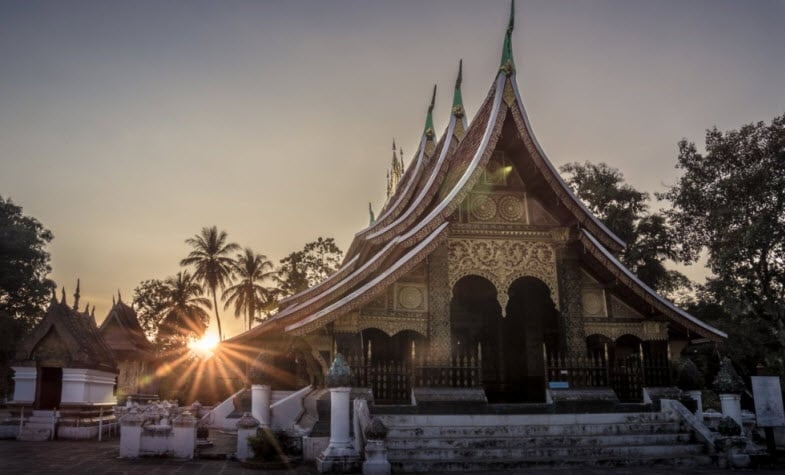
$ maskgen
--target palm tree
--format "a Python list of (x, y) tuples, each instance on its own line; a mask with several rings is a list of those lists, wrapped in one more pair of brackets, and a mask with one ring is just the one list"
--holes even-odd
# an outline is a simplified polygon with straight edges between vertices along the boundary
[(240, 281), (232, 286), (227, 288), (224, 294), (226, 301), (224, 306), (226, 310), (230, 305), (234, 305), (235, 317), (239, 317), (244, 312), (247, 318), (247, 325), (249, 330), (258, 311), (266, 307), (271, 299), (271, 290), (261, 284), (266, 280), (271, 279), (275, 274), (272, 262), (264, 255), (254, 253), (252, 249), (246, 248), (243, 254), (238, 254), (233, 265), (233, 273)]
[(227, 243), (227, 233), (223, 231), (218, 231), (216, 226), (202, 228), (201, 233), (184, 241), (194, 249), (181, 262), (182, 266), (194, 265), (194, 277), (204, 284), (210, 291), (212, 295), (219, 336), (219, 340), (223, 340), (223, 334), (218, 309), (216, 292), (218, 288), (224, 289), (232, 275), (233, 261), (229, 254), (241, 248), (235, 243)]
[(159, 336), (164, 336), (163, 340), (176, 339), (183, 342), (189, 337), (202, 337), (208, 325), (210, 316), (206, 310), (211, 308), (211, 301), (203, 296), (203, 288), (188, 271), (178, 272), (176, 276), (167, 278), (164, 282), (164, 289), (166, 304), (160, 326)]

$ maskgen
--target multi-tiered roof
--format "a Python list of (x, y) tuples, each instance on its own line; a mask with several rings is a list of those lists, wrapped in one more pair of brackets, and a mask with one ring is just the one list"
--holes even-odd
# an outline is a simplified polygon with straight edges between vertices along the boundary
[(394, 282), (417, 266), (448, 237), (449, 225), (460, 205), (479, 181), (494, 151), (500, 146), (513, 151), (509, 155), (519, 173), (526, 178), (526, 190), (555, 205), (549, 211), (562, 223), (570, 228), (573, 238), (585, 251), (583, 259), (587, 266), (617, 282), (617, 291), (636, 303), (639, 308), (647, 308), (650, 315), (662, 315), (674, 326), (712, 340), (723, 339), (726, 335), (675, 306), (638, 279), (615, 257), (626, 245), (587, 209), (563, 180), (540, 146), (532, 131), (517, 84), (511, 37), (514, 25), (514, 5), (504, 41), (501, 63), (487, 96), (471, 122), (467, 121), (461, 95), (462, 63), (456, 80), (450, 118), (444, 133), (437, 138), (433, 124), (433, 99), (429, 108), (419, 146), (410, 164), (390, 190), (387, 204), (369, 226), (356, 234), (339, 269), (324, 281), (283, 301), (277, 314), (264, 323), (233, 340), (246, 340), (272, 331), (305, 334), (363, 306), (378, 297)]

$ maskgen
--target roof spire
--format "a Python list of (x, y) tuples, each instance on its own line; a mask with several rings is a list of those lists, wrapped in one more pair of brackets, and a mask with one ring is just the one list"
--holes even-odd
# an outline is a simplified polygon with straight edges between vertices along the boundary
[(113, 308), (116, 304), (115, 298), (113, 294), (112, 296), (112, 306)]
[(435, 135), (432, 116), (432, 112), (435, 104), (435, 99), (437, 86), (435, 83), (433, 90), (432, 98), (427, 112), (424, 134), (428, 139), (433, 139)]
[(90, 315), (93, 318), (95, 318), (95, 310), (96, 306), (94, 305), (93, 305)]
[(462, 99), (461, 89), (462, 79), (462, 58), (459, 62), (459, 70), (458, 75), (456, 79), (454, 93), (452, 109), (452, 114), (459, 118), (463, 117), (465, 111), (463, 106)]
[(61, 304), (66, 305), (67, 305), (66, 300), (66, 293), (64, 285), (61, 290)]
[(52, 287), (51, 303), (54, 304), (56, 304), (57, 303), (56, 288), (57, 287)]
[(511, 0), (510, 15), (508, 27), (506, 31), (503, 48), (500, 67), (500, 71), (502, 71), (507, 75), (512, 74), (515, 70), (514, 60), (512, 52), (511, 37), (514, 27), (515, 0)]
[(74, 295), (74, 302), (73, 309), (74, 311), (78, 311), (79, 302), (80, 296), (80, 279), (77, 279), (77, 286)]
[(372, 225), (375, 223), (375, 217), (371, 202), (368, 203), (369, 217), (369, 224)]
[(118, 303), (121, 303), (122, 301), (121, 293), (119, 289), (118, 290)]

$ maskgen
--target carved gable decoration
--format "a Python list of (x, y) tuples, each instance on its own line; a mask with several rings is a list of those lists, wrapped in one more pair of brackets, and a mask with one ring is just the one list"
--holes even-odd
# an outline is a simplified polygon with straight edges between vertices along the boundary
[(607, 317), (608, 315), (606, 304), (606, 297), (605, 290), (600, 283), (584, 271), (581, 274), (581, 298), (583, 314), (588, 317)]
[(621, 300), (617, 297), (612, 295), (610, 301), (611, 299), (611, 311), (614, 318), (630, 318), (643, 319), (644, 317), (641, 313), (635, 310), (626, 304)]
[(554, 218), (536, 198), (529, 196), (527, 200), (530, 224), (537, 225), (559, 225), (558, 221)]
[(428, 308), (427, 301), (427, 287), (425, 284), (403, 283), (398, 283), (394, 284), (394, 309), (399, 311), (412, 312), (427, 312)]
[(32, 352), (31, 359), (38, 361), (42, 366), (65, 367), (71, 362), (71, 354), (65, 342), (53, 325), (41, 340), (37, 343)]
[(477, 275), (488, 279), (497, 289), (499, 302), (503, 310), (506, 308), (509, 287), (516, 279), (527, 276), (535, 277), (543, 281), (550, 289), (552, 298), (558, 310), (559, 302), (556, 263), (556, 251), (551, 243), (536, 241), (484, 239), (450, 239), (448, 243), (449, 285), (452, 289), (459, 279), (468, 275)]

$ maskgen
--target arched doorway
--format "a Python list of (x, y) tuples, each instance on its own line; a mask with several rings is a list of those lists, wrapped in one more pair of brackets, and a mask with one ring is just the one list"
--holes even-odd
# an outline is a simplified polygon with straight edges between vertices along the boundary
[(504, 379), (502, 338), (501, 309), (497, 300), (497, 289), (488, 279), (474, 275), (468, 275), (457, 281), (453, 288), (453, 295), (450, 305), (451, 345), (453, 358), (479, 357), (481, 361), (482, 383), (490, 402), (498, 401), (497, 394), (503, 391)]
[(513, 400), (529, 402), (541, 402), (545, 400), (545, 351), (559, 351), (559, 341), (558, 312), (552, 299), (550, 290), (546, 284), (537, 278), (527, 276), (514, 280), (509, 289), (509, 300), (502, 326), (503, 341), (501, 346), (506, 349), (503, 356), (503, 366), (505, 370), (505, 393)]

